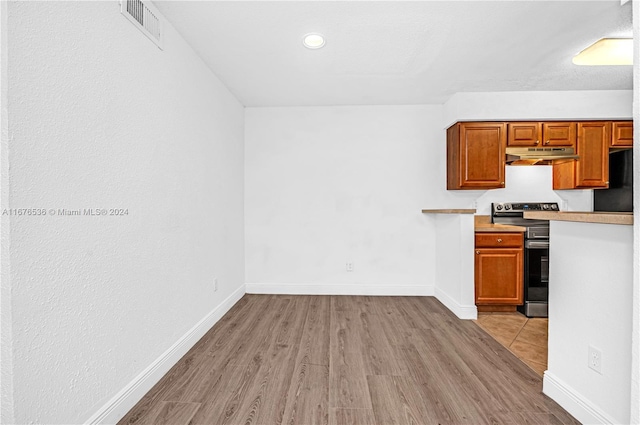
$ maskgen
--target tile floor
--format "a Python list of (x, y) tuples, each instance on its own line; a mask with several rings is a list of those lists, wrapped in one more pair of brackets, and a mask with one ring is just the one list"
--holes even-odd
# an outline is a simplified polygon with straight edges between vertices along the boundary
[(547, 361), (548, 319), (544, 318), (529, 318), (519, 313), (478, 313), (477, 324), (499, 342), (513, 353), (541, 376), (546, 369)]

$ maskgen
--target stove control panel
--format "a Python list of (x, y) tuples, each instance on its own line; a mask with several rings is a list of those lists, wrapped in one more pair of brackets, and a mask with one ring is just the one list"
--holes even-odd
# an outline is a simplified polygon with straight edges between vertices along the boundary
[(522, 213), (525, 211), (559, 211), (558, 203), (551, 202), (549, 203), (492, 203), (492, 214), (494, 215), (502, 213)]

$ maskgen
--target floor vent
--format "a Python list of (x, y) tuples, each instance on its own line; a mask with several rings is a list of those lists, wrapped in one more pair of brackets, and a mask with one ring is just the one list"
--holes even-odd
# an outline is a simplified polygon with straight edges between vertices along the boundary
[(142, 32), (161, 49), (163, 49), (163, 32), (162, 17), (158, 11), (149, 0), (121, 0), (121, 13), (126, 17)]

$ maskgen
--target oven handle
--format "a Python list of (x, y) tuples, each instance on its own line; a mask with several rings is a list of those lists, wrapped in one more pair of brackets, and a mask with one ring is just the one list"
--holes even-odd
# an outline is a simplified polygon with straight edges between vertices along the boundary
[(524, 247), (527, 249), (548, 249), (549, 247), (549, 241), (547, 240), (542, 241), (536, 240), (527, 240)]

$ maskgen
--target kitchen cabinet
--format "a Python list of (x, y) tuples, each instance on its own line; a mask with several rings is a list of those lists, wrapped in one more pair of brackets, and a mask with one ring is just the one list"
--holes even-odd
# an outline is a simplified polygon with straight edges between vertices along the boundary
[(630, 148), (633, 144), (633, 121), (579, 121), (575, 122), (557, 121), (520, 121), (516, 122), (469, 122), (457, 123), (447, 129), (447, 190), (485, 190), (505, 187), (505, 147), (574, 147), (579, 159), (553, 160), (553, 189), (590, 189), (609, 188), (608, 177), (609, 173), (608, 160), (609, 149)]
[(468, 123), (456, 123), (447, 130), (447, 190), (477, 190), (503, 188), (505, 184), (505, 172), (506, 124), (501, 122), (472, 122)]
[(557, 146), (566, 147), (571, 147), (575, 145), (576, 139), (576, 122), (508, 122), (507, 127), (508, 134), (507, 141), (507, 146), (518, 147), (553, 147)]
[(491, 310), (491, 305), (499, 309), (506, 306), (514, 306), (523, 304), (523, 233), (502, 233), (484, 232), (475, 234), (475, 301), (477, 306), (484, 306), (483, 311)]
[(612, 136), (610, 146), (614, 148), (621, 147), (633, 147), (633, 121), (613, 121), (612, 124)]
[(588, 122), (577, 122), (576, 154), (579, 156), (579, 160), (557, 161), (553, 163), (553, 189), (580, 189), (607, 188), (609, 171), (608, 166), (608, 158), (609, 148), (612, 138), (612, 122), (606, 121), (592, 121)]

